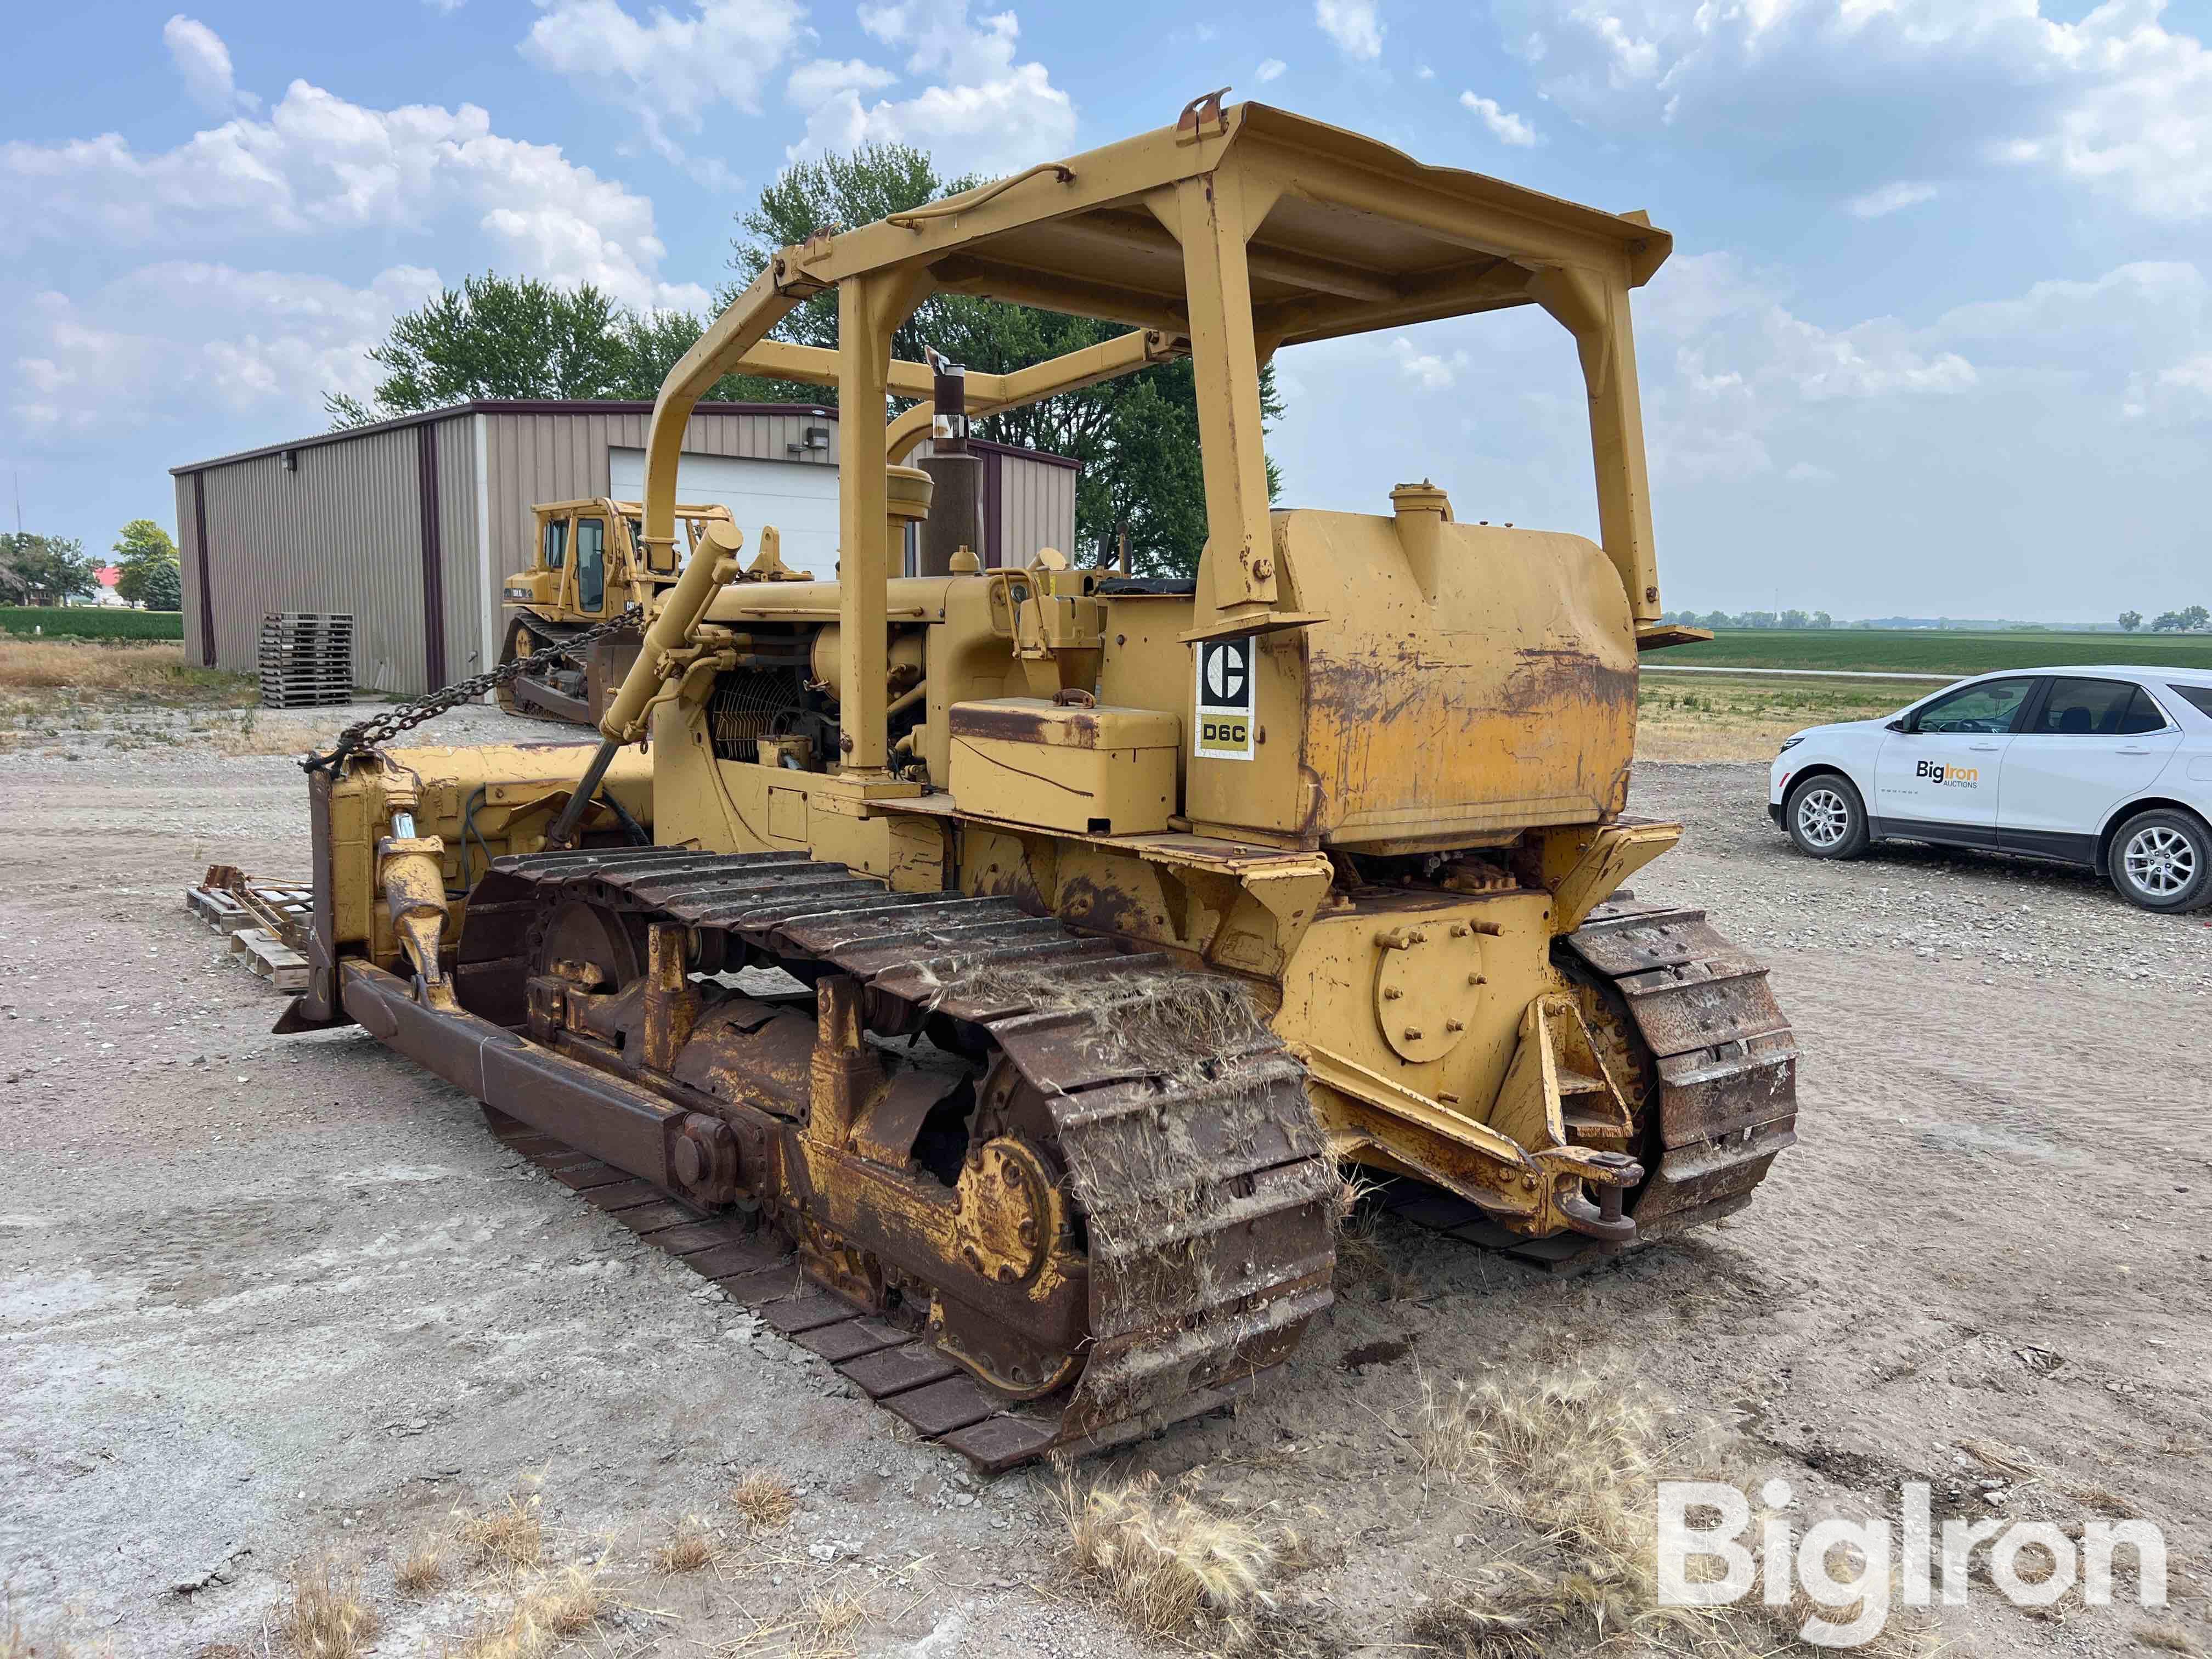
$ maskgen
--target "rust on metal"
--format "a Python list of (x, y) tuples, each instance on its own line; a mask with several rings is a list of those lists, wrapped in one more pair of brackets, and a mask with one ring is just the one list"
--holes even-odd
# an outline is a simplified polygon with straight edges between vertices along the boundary
[[(370, 1030), (487, 1102), (557, 1180), (741, 1295), (761, 1299), (769, 1324), (799, 1338), (866, 1319), (866, 1329), (823, 1339), (854, 1381), (929, 1436), (949, 1436), (1018, 1409), (1020, 1423), (973, 1437), (988, 1467), (1063, 1445), (1094, 1446), (1200, 1408), (1288, 1356), (1306, 1322), (1329, 1304), (1332, 1176), (1296, 1065), (1256, 1021), (1203, 1072), (1182, 1072), (1114, 1040), (1112, 997), (1041, 1009), (1038, 1000), (1075, 974), (1156, 994), (1178, 962), (1088, 940), (997, 899), (892, 892), (839, 868), (782, 854), (707, 855), (659, 848), (551, 854), (498, 860), (471, 896), (472, 912), (531, 906), (525, 948), (504, 961), (526, 994), (471, 980), (471, 995), (526, 1008), (527, 1037), (476, 1016), (424, 1006), (403, 981), (363, 962), (344, 964), (345, 1004)], [(687, 978), (689, 963), (783, 965), (816, 987), (807, 1010)], [(761, 1224), (757, 1237), (716, 1218), (719, 1206), (742, 1194)], [(880, 1039), (927, 1033), (949, 1044), (908, 1053)], [(779, 1235), (792, 1246), (788, 1264), (761, 1246)]]

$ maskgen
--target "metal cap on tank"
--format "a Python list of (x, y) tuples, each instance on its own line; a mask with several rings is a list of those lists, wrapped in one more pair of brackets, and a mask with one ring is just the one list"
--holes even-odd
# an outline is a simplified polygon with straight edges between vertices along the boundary
[(1443, 526), (1453, 519), (1447, 492), (1425, 480), (1419, 483), (1402, 483), (1393, 489), (1390, 495), (1399, 538), (1414, 578), (1425, 596), (1433, 601), (1437, 594), (1444, 555)]
[(902, 532), (905, 524), (925, 522), (929, 518), (935, 485), (930, 474), (921, 468), (894, 466), (886, 469), (886, 498), (888, 516), (895, 528)]

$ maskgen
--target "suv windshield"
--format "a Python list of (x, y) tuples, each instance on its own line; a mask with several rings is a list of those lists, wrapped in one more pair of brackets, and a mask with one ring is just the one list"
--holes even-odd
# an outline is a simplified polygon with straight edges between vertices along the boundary
[(1923, 706), (1912, 718), (1911, 729), (1924, 732), (2009, 732), (2033, 682), (2027, 678), (1982, 683), (1946, 694)]

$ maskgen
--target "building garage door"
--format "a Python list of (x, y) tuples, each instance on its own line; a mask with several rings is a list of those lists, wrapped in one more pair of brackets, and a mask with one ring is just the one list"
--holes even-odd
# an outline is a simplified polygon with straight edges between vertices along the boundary
[[(686, 452), (680, 457), (678, 494), (679, 502), (727, 506), (745, 536), (748, 555), (758, 550), (761, 526), (772, 524), (781, 532), (782, 559), (787, 565), (827, 580), (833, 575), (840, 539), (837, 469), (826, 464), (722, 457)], [(616, 500), (641, 500), (644, 488), (645, 455), (643, 450), (616, 447), (610, 450), (610, 495)]]

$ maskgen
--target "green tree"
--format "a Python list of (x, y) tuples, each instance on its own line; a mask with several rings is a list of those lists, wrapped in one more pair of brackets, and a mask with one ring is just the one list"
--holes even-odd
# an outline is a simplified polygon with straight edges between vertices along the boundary
[(26, 603), (40, 605), (59, 604), (70, 598), (90, 594), (97, 588), (96, 562), (83, 553), (82, 540), (22, 532), (0, 533), (0, 562)]
[(385, 342), (368, 355), (385, 373), (368, 404), (337, 392), (325, 395), (325, 408), (337, 429), (475, 399), (591, 399), (635, 396), (635, 360), (623, 331), (630, 314), (591, 283), (568, 290), (534, 278), (510, 278), (487, 272), (397, 318)]
[[(1188, 360), (1169, 363), (977, 422), (978, 436), (1048, 450), (1080, 460), (1075, 556), (1107, 554), (1127, 531), (1134, 568), (1155, 573), (1194, 574), (1206, 532), (1194, 375)], [(738, 216), (730, 264), (738, 279), (722, 296), (725, 304), (756, 276), (776, 252), (823, 229), (855, 227), (975, 186), (977, 178), (941, 179), (927, 153), (901, 144), (877, 144), (789, 167), (763, 190), (759, 204)], [(893, 336), (895, 356), (921, 362), (925, 345), (977, 372), (1006, 373), (1119, 336), (1127, 325), (940, 292), (926, 300)], [(830, 349), (836, 343), (836, 300), (830, 291), (803, 302), (775, 331), (780, 338)], [(830, 389), (762, 381), (752, 394), (766, 399), (823, 402), (835, 397)], [(1271, 365), (1260, 377), (1263, 424), (1279, 418), (1282, 409)], [(1279, 491), (1279, 475), (1269, 461), (1270, 498)]]
[(119, 570), (116, 588), (119, 597), (132, 605), (155, 610), (176, 610), (181, 607), (181, 586), (178, 550), (166, 532), (152, 520), (142, 519), (127, 522), (112, 548)]
[(2160, 614), (2152, 624), (2153, 631), (2202, 631), (2212, 623), (2212, 612), (2201, 604)]
[(2118, 618), (2118, 625), (2123, 631), (2131, 633), (2140, 629), (2144, 622), (2141, 611), (2130, 610), (2121, 613)]

